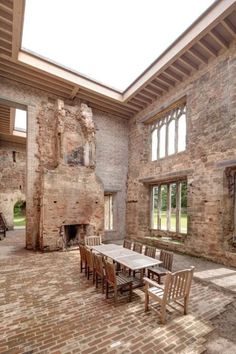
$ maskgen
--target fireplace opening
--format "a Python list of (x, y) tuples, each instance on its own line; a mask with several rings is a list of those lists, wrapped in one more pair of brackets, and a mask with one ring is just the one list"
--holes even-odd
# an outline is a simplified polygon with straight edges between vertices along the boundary
[(80, 243), (84, 243), (84, 239), (87, 234), (89, 224), (70, 224), (68, 225), (64, 225), (62, 226), (62, 230), (63, 244), (65, 249), (72, 248), (78, 248), (78, 247)]

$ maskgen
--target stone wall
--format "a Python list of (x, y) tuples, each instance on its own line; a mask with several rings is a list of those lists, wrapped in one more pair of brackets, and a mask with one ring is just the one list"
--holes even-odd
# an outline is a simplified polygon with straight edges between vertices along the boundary
[[(82, 226), (87, 228), (87, 236), (92, 235), (103, 234), (104, 224), (104, 191), (102, 182), (95, 174), (96, 155), (95, 154), (95, 129), (92, 117), (92, 111), (84, 104), (78, 104), (74, 107), (66, 105), (64, 107), (64, 102), (58, 100), (55, 106), (48, 104), (41, 110), (38, 117), (39, 129), (39, 136), (38, 140), (40, 155), (41, 184), (40, 193), (40, 231), (39, 248), (43, 250), (53, 250), (62, 249), (64, 245), (67, 247), (68, 243), (62, 230), (63, 227), (74, 226)], [(78, 238), (77, 244), (83, 240)]]
[(14, 225), (13, 222), (14, 210), (14, 206), (17, 201), (25, 201), (25, 191), (26, 183), (25, 179), (26, 175), (26, 146), (22, 144), (18, 144), (13, 142), (0, 141), (0, 210), (4, 215), (6, 219), (9, 229), (12, 229)]
[[(185, 83), (179, 86), (177, 90), (172, 89), (170, 93), (130, 121), (129, 142), (130, 146), (127, 199), (127, 233), (130, 238), (137, 239), (163, 247), (163, 240), (158, 243), (158, 238), (144, 238), (153, 234), (150, 228), (150, 194), (151, 186), (141, 181), (150, 177), (163, 182), (172, 174), (176, 176), (186, 174), (188, 186), (188, 232), (183, 243), (177, 246), (180, 251), (209, 258), (227, 264), (236, 265), (236, 248), (232, 245), (233, 225), (233, 192), (229, 190), (227, 171), (236, 165), (236, 45), (234, 44), (227, 53), (220, 56), (208, 64), (207, 68), (196, 73)], [(150, 127), (141, 122), (186, 95), (187, 101), (187, 147), (186, 151), (165, 158), (158, 161), (151, 161)], [(166, 244), (169, 249), (176, 248), (176, 244), (170, 242)]]
[(106, 240), (123, 239), (126, 234), (125, 221), (126, 211), (126, 190), (128, 161), (128, 121), (124, 119), (116, 117), (112, 115), (97, 111), (98, 110), (93, 110), (93, 117), (97, 129), (96, 134), (96, 157), (96, 173), (103, 182), (105, 192), (109, 192), (114, 193), (114, 230), (104, 232), (104, 239)]
[[(29, 250), (39, 248), (40, 242), (39, 232), (40, 228), (41, 194), (42, 184), (42, 168), (41, 149), (43, 142), (39, 140), (49, 136), (55, 128), (54, 112), (53, 108), (58, 97), (40, 90), (5, 79), (1, 78), (0, 85), (0, 100), (14, 102), (14, 105), (26, 108), (28, 112), (28, 124), (27, 129), (28, 133), (27, 152), (27, 169), (26, 173), (27, 183), (26, 187), (27, 203), (26, 220), (27, 218), (26, 233), (26, 246)], [(115, 208), (115, 231), (105, 233), (105, 239), (115, 239), (123, 237), (125, 233), (125, 202), (127, 170), (128, 158), (127, 154), (128, 144), (128, 134), (127, 129), (128, 125), (126, 120), (96, 110), (94, 114), (94, 119), (96, 126), (96, 147), (97, 151), (96, 166), (95, 172), (100, 179), (105, 191), (115, 192), (116, 197)], [(49, 170), (55, 167), (55, 163), (56, 157), (52, 147), (56, 141), (53, 137), (52, 145), (48, 144), (44, 145), (46, 158), (45, 165)], [(81, 103), (75, 100), (67, 102), (68, 109), (74, 110), (78, 110)], [(40, 114), (45, 114), (44, 118), (47, 123), (40, 126)]]

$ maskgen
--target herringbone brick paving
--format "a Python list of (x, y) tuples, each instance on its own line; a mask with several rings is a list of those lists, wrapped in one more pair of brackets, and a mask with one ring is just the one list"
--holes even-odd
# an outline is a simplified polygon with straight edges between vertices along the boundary
[(224, 311), (226, 305), (232, 301), (232, 296), (197, 282), (193, 282), (190, 304), (190, 310), (188, 316), (183, 316), (172, 310), (168, 313), (167, 325), (161, 325), (155, 311), (144, 312), (144, 294), (141, 289), (135, 290), (132, 303), (128, 303), (124, 293), (115, 308), (112, 298), (107, 301), (99, 290), (95, 289), (91, 281), (87, 281), (84, 275), (79, 272), (79, 251), (44, 253), (36, 253), (24, 250), (22, 233), (8, 233), (7, 238), (0, 243), (0, 353), (18, 354), (43, 353), (63, 354), (76, 353), (86, 354), (105, 353), (144, 353), (148, 354), (167, 353), (201, 353), (204, 349), (205, 336), (213, 330), (212, 326), (209, 320)]

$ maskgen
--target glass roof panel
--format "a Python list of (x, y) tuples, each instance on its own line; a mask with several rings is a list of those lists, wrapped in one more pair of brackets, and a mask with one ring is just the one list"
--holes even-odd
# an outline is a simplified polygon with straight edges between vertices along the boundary
[(56, 62), (106, 85), (123, 91), (184, 31), (215, 1), (213, 0), (102, 0), (26, 0), (22, 47)]

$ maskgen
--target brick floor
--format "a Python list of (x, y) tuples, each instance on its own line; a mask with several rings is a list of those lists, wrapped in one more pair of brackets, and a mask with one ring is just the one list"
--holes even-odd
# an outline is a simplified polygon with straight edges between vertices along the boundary
[(148, 313), (144, 313), (144, 292), (139, 289), (134, 291), (133, 301), (128, 304), (126, 296), (121, 297), (116, 308), (111, 298), (107, 301), (101, 293), (79, 271), (79, 251), (46, 253), (34, 253), (23, 249), (24, 243), (22, 231), (18, 232), (9, 232), (7, 238), (0, 243), (0, 353), (51, 353), (56, 354), (79, 353), (83, 354), (108, 353), (144, 353), (148, 354), (185, 353), (200, 353), (204, 351), (205, 336), (213, 330), (210, 320), (224, 311), (226, 306), (232, 302), (233, 295), (194, 281), (192, 288), (189, 315), (183, 316), (172, 310), (168, 314), (166, 325), (161, 325), (155, 311), (151, 309)]

